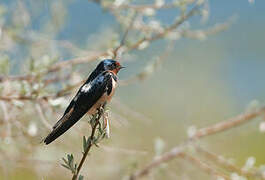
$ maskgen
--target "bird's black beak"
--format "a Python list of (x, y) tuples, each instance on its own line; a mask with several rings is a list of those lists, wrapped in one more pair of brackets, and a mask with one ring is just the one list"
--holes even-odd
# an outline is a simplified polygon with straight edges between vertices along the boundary
[(119, 69), (122, 69), (127, 67), (121, 66), (120, 65)]

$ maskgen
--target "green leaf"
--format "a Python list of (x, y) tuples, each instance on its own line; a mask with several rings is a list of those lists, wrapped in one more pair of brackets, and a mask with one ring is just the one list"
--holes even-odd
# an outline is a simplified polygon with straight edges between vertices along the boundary
[(85, 152), (90, 144), (91, 144), (91, 139), (89, 136), (87, 140), (84, 135), (83, 140), (83, 151)]
[(84, 178), (84, 176), (80, 175), (78, 179), (79, 180), (83, 180)]
[(87, 145), (88, 147), (91, 143), (91, 138), (90, 136), (87, 140)]
[(67, 154), (68, 162), (69, 166), (70, 164), (70, 163), (72, 160), (73, 159), (71, 155), (69, 154)]
[(102, 128), (101, 123), (98, 124), (98, 129), (99, 133), (102, 133), (103, 129)]
[(96, 122), (95, 122), (97, 118), (97, 117), (96, 113), (95, 115), (93, 115), (89, 122), (92, 128), (93, 126), (94, 128), (94, 126)]
[(68, 165), (68, 161), (64, 158), (62, 158), (62, 159), (66, 165)]
[(87, 148), (87, 141), (85, 136), (83, 136), (83, 151), (85, 152)]
[(71, 156), (71, 161), (69, 161), (69, 165), (73, 171), (74, 169), (74, 159), (72, 153)]
[(60, 164), (67, 169), (71, 170), (67, 165), (63, 164)]

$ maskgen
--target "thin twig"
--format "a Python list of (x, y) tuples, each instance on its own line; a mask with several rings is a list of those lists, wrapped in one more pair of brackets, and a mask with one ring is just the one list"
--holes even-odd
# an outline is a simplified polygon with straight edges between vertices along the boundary
[(162, 38), (175, 29), (185, 22), (187, 19), (191, 17), (195, 14), (196, 14), (200, 6), (201, 5), (196, 4), (189, 12), (183, 15), (173, 23), (173, 24), (166, 28), (162, 32), (158, 33), (153, 36), (149, 37), (145, 37), (141, 39), (132, 45), (127, 48), (127, 51), (129, 51), (133, 49), (137, 49), (143, 42), (149, 42), (157, 40), (161, 38)]
[(137, 171), (130, 176), (130, 180), (135, 180), (141, 177), (148, 175), (152, 169), (160, 165), (161, 163), (169, 161), (178, 156), (183, 152), (187, 145), (187, 143), (180, 145), (175, 147), (168, 152), (164, 153), (163, 155), (157, 156), (152, 160), (152, 162), (147, 165), (142, 169), (138, 171)]
[(33, 76), (31, 75), (8, 75), (10, 76), (4, 75), (0, 75), (0, 82), (7, 81), (12, 81), (16, 80), (18, 81), (27, 80), (31, 80)]
[[(74, 58), (74, 59), (67, 60), (58, 62), (53, 65), (45, 71), (41, 72), (36, 75), (31, 74), (14, 76), (0, 76), (0, 82), (9, 80), (26, 80), (30, 82), (34, 81), (38, 78), (53, 72), (56, 72), (67, 67), (90, 62), (99, 58), (100, 57), (105, 56), (109, 54), (109, 50), (105, 51), (107, 52), (94, 52), (87, 56)], [(165, 28), (163, 32), (158, 33), (151, 37), (145, 37), (141, 39), (135, 43), (123, 49), (123, 53), (126, 52), (136, 49), (145, 41), (150, 42), (163, 38), (168, 33), (175, 29), (189, 18), (194, 15), (197, 11), (200, 5), (196, 4), (188, 13), (181, 16), (176, 22), (169, 26), (170, 27)], [(118, 52), (124, 45), (126, 39), (128, 35), (128, 31), (132, 28), (129, 28), (132, 26), (135, 19), (135, 16), (134, 16), (123, 37), (121, 41), (121, 45), (114, 49), (110, 50), (114, 55), (116, 57), (119, 52)], [(0, 101), (1, 100), (9, 101), (13, 99), (22, 100), (33, 100), (36, 98), (29, 97), (25, 97), (21, 96), (17, 97), (8, 97), (4, 96), (6, 97), (0, 97)]]
[(15, 96), (0, 96), (0, 100), (5, 101), (19, 100), (22, 101), (36, 101), (43, 100), (52, 99), (68, 95), (70, 91), (81, 85), (83, 82), (84, 84), (84, 80), (81, 81), (73, 85), (65, 87), (65, 88), (59, 91), (55, 94), (51, 95), (37, 96), (25, 96), (21, 95)]
[[(180, 7), (183, 2), (190, 4), (194, 2), (196, 0), (190, 0), (188, 1), (170, 2), (159, 3), (159, 2), (144, 4), (127, 4), (126, 2), (119, 5), (114, 4), (106, 5), (105, 8), (107, 8), (111, 11), (113, 12), (118, 10), (119, 11), (126, 9), (126, 10), (128, 9), (133, 10), (137, 12), (142, 12), (148, 9), (161, 10), (172, 9), (178, 7)], [(101, 4), (101, 0), (92, 0), (95, 2), (99, 4)]]
[(52, 125), (50, 124), (49, 123), (45, 117), (44, 113), (40, 105), (41, 104), (36, 103), (35, 106), (36, 111), (37, 111), (40, 116), (41, 121), (46, 127), (47, 128), (51, 130), (52, 130)]
[(146, 9), (165, 9), (176, 8), (176, 3), (167, 3), (162, 5), (152, 4), (143, 4), (139, 5), (129, 4), (123, 4), (119, 6), (117, 6), (113, 5), (109, 7), (110, 9), (115, 10), (116, 8), (121, 9), (132, 9), (136, 11), (142, 11)]
[(0, 100), (5, 101), (19, 100), (22, 101), (34, 101), (42, 99), (47, 99), (52, 97), (54, 96), (43, 96), (39, 97), (35, 96), (24, 96), (20, 95), (22, 96), (0, 96)]
[(93, 127), (92, 126), (92, 131), (90, 136), (91, 142), (90, 140), (88, 146), (83, 154), (81, 161), (80, 161), (76, 171), (73, 176), (72, 179), (72, 180), (76, 180), (84, 163), (87, 156), (90, 150), (93, 145), (93, 142), (96, 130), (99, 123), (99, 121), (104, 112), (104, 110), (100, 109), (98, 111), (98, 115), (95, 121), (95, 123)]
[(222, 23), (217, 23), (206, 29), (201, 29), (195, 30), (185, 29), (179, 32), (181, 36), (182, 37), (194, 39), (204, 39), (204, 38), (217, 33), (227, 30), (235, 20), (236, 18), (236, 16), (233, 16), (229, 18), (229, 19)]
[(261, 108), (256, 110), (252, 112), (247, 112), (243, 114), (241, 114), (233, 118), (229, 119), (225, 121), (220, 122), (198, 130), (196, 132), (191, 138), (192, 139), (196, 139), (200, 138), (214, 134), (236, 127), (249, 121), (255, 118), (260, 115), (264, 114), (265, 110), (265, 106)]
[(148, 154), (147, 151), (137, 150), (129, 149), (114, 147), (112, 147), (104, 145), (100, 145), (101, 149), (102, 147), (104, 151), (113, 153), (117, 153), (127, 155), (146, 155)]
[(135, 13), (132, 18), (127, 28), (126, 29), (124, 34), (120, 42), (120, 45), (116, 48), (113, 50), (113, 59), (119, 59), (122, 54), (122, 52), (120, 52), (122, 48), (125, 44), (126, 40), (128, 37), (129, 31), (131, 30), (134, 23), (135, 19), (137, 15), (136, 13)]
[(75, 58), (58, 62), (53, 65), (45, 71), (42, 72), (37, 75), (28, 74), (24, 75), (3, 76), (0, 75), (0, 82), (9, 80), (10, 81), (16, 80), (19, 81), (23, 80), (32, 81), (36, 79), (36, 78), (47, 74), (53, 72), (55, 72), (67, 67), (72, 66), (79, 64), (82, 64), (90, 62), (99, 58), (99, 57), (107, 55), (107, 52), (95, 52), (90, 55)]
[[(122, 86), (125, 86), (136, 82), (138, 81), (142, 81), (146, 79), (148, 77), (153, 73), (154, 73), (159, 66), (161, 64), (166, 60), (172, 51), (174, 47), (174, 41), (170, 41), (170, 42), (167, 46), (165, 50), (157, 57), (156, 62), (155, 61), (153, 65), (152, 63), (152, 68), (144, 68), (144, 70), (137, 74), (132, 77), (129, 78), (125, 80), (120, 80), (120, 83), (118, 83)], [(150, 70), (148, 69), (152, 69), (152, 73)], [(148, 66), (150, 66), (149, 64)], [(149, 70), (146, 70), (147, 69)]]
[(62, 69), (63, 68), (70, 66), (74, 66), (74, 65), (87, 63), (92, 61), (95, 60), (101, 56), (103, 56), (107, 55), (107, 52), (94, 52), (93, 54), (86, 56), (82, 57), (78, 57), (73, 59), (62, 61), (59, 62), (55, 64), (50, 68), (47, 71), (47, 73), (52, 72), (54, 72)]
[(235, 172), (239, 174), (240, 175), (248, 177), (257, 177), (261, 179), (265, 179), (257, 170), (251, 170), (245, 171), (247, 170), (242, 170), (242, 169), (236, 166), (231, 162), (230, 162), (223, 157), (220, 156), (212, 152), (211, 152), (204, 148), (198, 145), (199, 146), (195, 146), (197, 151), (203, 154), (209, 159), (213, 161), (223, 167), (232, 172)]
[(207, 173), (213, 176), (217, 179), (220, 177), (226, 180), (230, 180), (231, 178), (226, 175), (221, 173), (214, 169), (210, 166), (204, 162), (197, 158), (188, 154), (183, 152), (184, 153), (181, 153), (180, 157), (181, 157), (190, 161), (195, 165)]

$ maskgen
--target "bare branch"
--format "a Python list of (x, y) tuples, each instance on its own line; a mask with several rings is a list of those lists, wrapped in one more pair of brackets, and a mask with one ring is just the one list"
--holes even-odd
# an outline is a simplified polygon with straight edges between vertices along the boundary
[(74, 65), (87, 63), (97, 59), (102, 56), (108, 55), (107, 54), (107, 52), (94, 52), (89, 55), (82, 57), (78, 57), (73, 59), (62, 61), (59, 62), (55, 64), (50, 68), (47, 71), (47, 73), (52, 72), (54, 72), (62, 69), (63, 68), (70, 66), (74, 66)]
[(40, 73), (36, 75), (29, 74), (27, 75), (7, 76), (0, 76), (0, 82), (10, 80), (8, 81), (18, 80), (16, 81), (26, 80), (30, 81), (34, 80), (37, 76), (42, 76), (52, 72), (55, 72), (67, 67), (72, 66), (79, 64), (82, 64), (90, 62), (99, 58), (99, 57), (107, 55), (107, 52), (94, 52), (89, 55), (83, 57), (79, 57), (71, 59), (58, 62), (53, 65), (45, 71)]
[(168, 152), (164, 153), (163, 155), (157, 156), (152, 160), (152, 162), (147, 165), (143, 168), (141, 170), (137, 171), (130, 176), (130, 180), (135, 180), (141, 177), (148, 175), (152, 169), (160, 165), (161, 163), (169, 161), (181, 155), (183, 155), (182, 154), (184, 150), (187, 145), (186, 142), (185, 144), (177, 146), (172, 149)]
[[(153, 9), (157, 10), (168, 9), (176, 8), (178, 5), (178, 3), (172, 2), (168, 2), (170, 3), (158, 4), (157, 3), (151, 4), (122, 4), (118, 6), (113, 5), (109, 6), (106, 7), (110, 9), (113, 11), (118, 9), (119, 10), (128, 9), (132, 9), (136, 11), (143, 11), (147, 9)], [(195, 2), (192, 0), (187, 3), (190, 3)]]
[(47, 128), (51, 130), (52, 130), (52, 124), (51, 126), (45, 117), (44, 113), (40, 105), (41, 104), (36, 103), (35, 106), (36, 111), (37, 111), (40, 116), (41, 121), (45, 126)]
[(119, 46), (113, 50), (113, 59), (119, 59), (123, 52), (120, 52), (120, 51), (125, 44), (125, 42), (128, 36), (129, 31), (132, 29), (132, 26), (134, 22), (137, 15), (138, 14), (134, 14), (130, 22), (128, 27), (126, 29), (124, 34), (122, 38)]
[(203, 162), (199, 159), (195, 157), (183, 152), (180, 157), (181, 157), (188, 160), (201, 169), (210, 175), (214, 176), (217, 179), (221, 177), (222, 178), (226, 180), (230, 180), (231, 178), (226, 175), (219, 172), (204, 162)]
[(123, 87), (124, 86), (134, 83), (138, 81), (142, 81), (146, 79), (148, 77), (153, 73), (155, 72), (159, 65), (161, 65), (168, 57), (172, 51), (174, 46), (174, 44), (172, 40), (167, 46), (165, 50), (161, 53), (151, 65), (147, 65), (147, 67), (141, 72), (126, 80), (121, 80), (120, 83)]
[(235, 117), (219, 123), (214, 124), (204, 128), (199, 129), (191, 138), (192, 139), (197, 139), (214, 134), (224, 131), (225, 131), (238, 126), (244, 124), (265, 113), (265, 107), (258, 109), (255, 111), (251, 112), (247, 112), (243, 114), (239, 115)]
[(167, 35), (167, 34), (175, 29), (185, 22), (188, 19), (197, 13), (200, 6), (201, 5), (196, 4), (189, 12), (183, 15), (178, 19), (171, 25), (169, 27), (165, 28), (163, 32), (158, 33), (150, 37), (146, 37), (141, 39), (132, 45), (127, 48), (127, 51), (134, 50), (132, 49), (136, 49), (144, 42), (149, 42), (157, 40), (162, 38)]
[(197, 151), (203, 154), (209, 159), (222, 166), (229, 170), (229, 171), (238, 173), (240, 175), (245, 176), (250, 178), (252, 177), (256, 177), (261, 179), (265, 179), (265, 177), (263, 177), (263, 175), (256, 170), (247, 170), (249, 171), (243, 170), (227, 160), (225, 158), (218, 155), (212, 152), (211, 152), (204, 148), (200, 146), (195, 146)]
[(259, 116), (264, 114), (265, 112), (265, 107), (263, 107), (253, 112), (250, 112), (242, 114), (236, 117), (230, 119), (210, 126), (205, 128), (203, 128), (197, 131), (197, 133), (189, 139), (184, 142), (183, 144), (176, 146), (171, 150), (161, 155), (153, 160), (147, 165), (143, 168), (137, 171), (131, 175), (131, 180), (134, 180), (144, 176), (148, 174), (154, 168), (158, 166), (162, 163), (172, 160), (177, 157), (183, 152), (184, 152), (185, 148), (195, 140), (211, 135), (224, 131), (228, 130), (235, 127), (239, 126), (248, 122)]

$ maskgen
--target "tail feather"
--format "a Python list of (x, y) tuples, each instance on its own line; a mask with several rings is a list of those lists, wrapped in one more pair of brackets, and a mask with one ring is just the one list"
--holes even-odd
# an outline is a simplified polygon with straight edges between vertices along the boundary
[(51, 143), (52, 142), (67, 131), (70, 128), (84, 115), (84, 113), (76, 112), (70, 112), (66, 114), (56, 123), (56, 125), (52, 131), (44, 140), (44, 142), (46, 145)]

